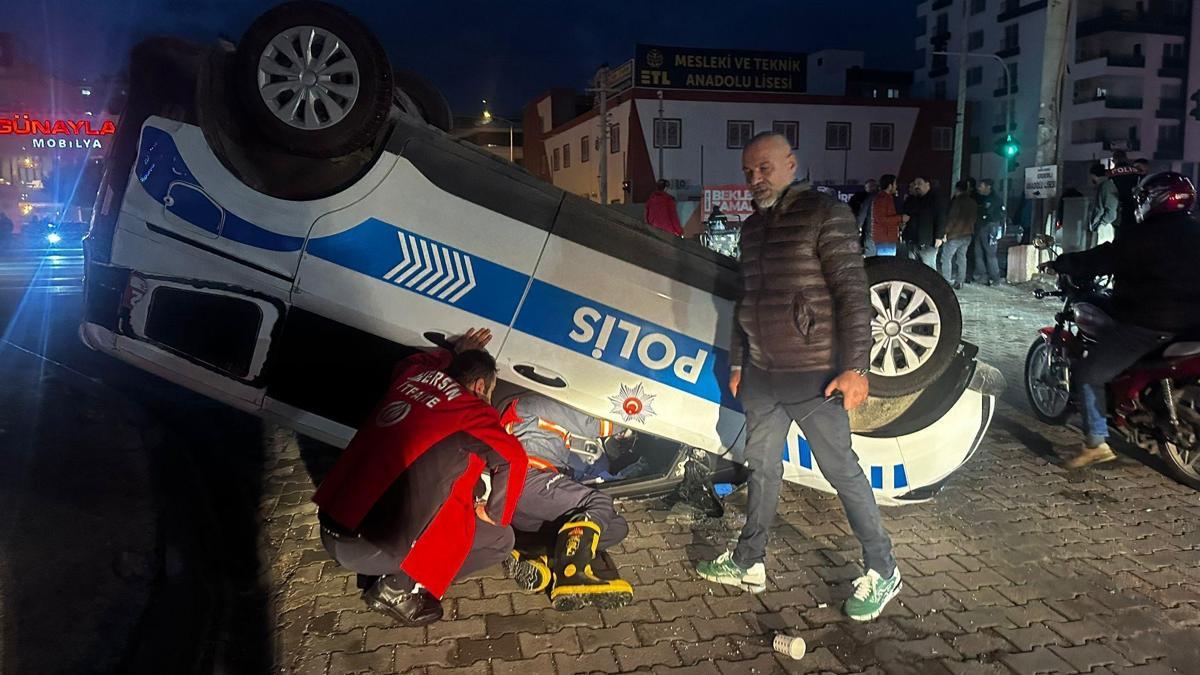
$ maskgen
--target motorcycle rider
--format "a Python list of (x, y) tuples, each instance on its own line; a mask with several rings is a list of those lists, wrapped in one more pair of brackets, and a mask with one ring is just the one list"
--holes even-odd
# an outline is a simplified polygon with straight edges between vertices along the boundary
[(1105, 243), (1089, 250), (1067, 254), (1042, 266), (1046, 270), (1077, 277), (1113, 274), (1112, 315), (1116, 322), (1101, 335), (1092, 336), (1098, 340), (1074, 368), (1075, 387), (1082, 407), (1084, 439), (1082, 450), (1064, 464), (1071, 469), (1117, 458), (1106, 442), (1108, 430), (1105, 384), (1179, 333), (1195, 327), (1200, 321), (1200, 284), (1195, 283), (1195, 271), (1200, 268), (1200, 224), (1188, 214), (1196, 199), (1196, 189), (1188, 178), (1171, 171), (1148, 176), (1134, 191), (1136, 224), (1114, 242)]

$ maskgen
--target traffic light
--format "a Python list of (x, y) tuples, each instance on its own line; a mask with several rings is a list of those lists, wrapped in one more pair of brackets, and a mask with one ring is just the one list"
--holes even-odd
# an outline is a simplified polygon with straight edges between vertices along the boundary
[(1198, 90), (1189, 97), (1196, 105), (1189, 113), (1193, 119), (1200, 121), (1200, 90)]
[(1015, 159), (1018, 155), (1020, 150), (1020, 146), (1016, 139), (1009, 133), (1004, 139), (997, 139), (995, 146), (995, 152), (999, 155), (1011, 161), (1015, 161)]

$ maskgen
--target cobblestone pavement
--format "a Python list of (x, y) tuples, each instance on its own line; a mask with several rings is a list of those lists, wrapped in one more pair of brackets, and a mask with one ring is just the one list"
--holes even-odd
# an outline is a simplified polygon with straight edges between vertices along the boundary
[[(1021, 388), (1021, 368), (1036, 327), (1048, 321), (1055, 305), (1028, 297), (1028, 289), (967, 287), (961, 294), (966, 338), (980, 344), (980, 357), (1002, 369), (1009, 384), (982, 449), (937, 498), (926, 504), (884, 509), (906, 585), (901, 594), (874, 623), (854, 624), (837, 610), (857, 572), (858, 549), (836, 498), (786, 483), (768, 559), (770, 579), (767, 591), (755, 597), (703, 582), (691, 570), (692, 561), (712, 554), (734, 537), (739, 523), (735, 506), (721, 522), (696, 522), (642, 501), (622, 505), (633, 531), (613, 555), (635, 587), (636, 602), (628, 608), (561, 613), (550, 609), (544, 596), (523, 593), (496, 568), (454, 585), (445, 602), (447, 619), (427, 628), (394, 628), (362, 605), (352, 577), (328, 560), (319, 543), (310, 499), (315, 451), (281, 430), (270, 448), (261, 548), (277, 626), (275, 651), (279, 670), (308, 673), (399, 672), (508, 674), (647, 671), (714, 673), (826, 672), (841, 673), (1200, 673), (1200, 495), (1171, 481), (1157, 469), (1154, 458), (1134, 453), (1102, 467), (1070, 473), (1059, 466), (1053, 447), (1076, 439), (1072, 431), (1041, 426), (1028, 411)], [(809, 652), (800, 662), (774, 655), (767, 640), (778, 629), (806, 638)]]

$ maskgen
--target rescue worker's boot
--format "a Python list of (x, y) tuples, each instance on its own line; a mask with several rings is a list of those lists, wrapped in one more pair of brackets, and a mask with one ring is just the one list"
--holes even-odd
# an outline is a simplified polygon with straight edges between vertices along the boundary
[(386, 575), (379, 578), (369, 589), (364, 592), (362, 597), (367, 606), (374, 610), (389, 616), (402, 625), (412, 627), (423, 626), (440, 620), (443, 616), (443, 610), (439, 600), (421, 586), (415, 584), (405, 575)]
[(513, 550), (509, 558), (504, 561), (503, 566), (508, 576), (524, 589), (536, 592), (543, 591), (551, 582), (552, 575), (546, 555), (532, 556)]
[(554, 608), (563, 611), (578, 609), (588, 605), (604, 608), (614, 608), (623, 606), (632, 602), (633, 592), (629, 583), (620, 579), (609, 580), (597, 578), (593, 573), (592, 568), (601, 531), (599, 524), (588, 520), (578, 520), (566, 524), (560, 528), (555, 548), (551, 597)]

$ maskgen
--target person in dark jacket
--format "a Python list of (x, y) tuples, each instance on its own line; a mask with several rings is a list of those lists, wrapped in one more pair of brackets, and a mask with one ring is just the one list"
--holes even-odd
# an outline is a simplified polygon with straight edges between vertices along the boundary
[(945, 230), (944, 211), (929, 182), (921, 177), (917, 177), (910, 183), (909, 194), (903, 205), (903, 211), (910, 218), (904, 226), (903, 235), (910, 259), (919, 260), (931, 268), (936, 269), (938, 250), (944, 242)]
[(864, 185), (864, 190), (851, 196), (847, 203), (856, 219), (860, 233), (860, 242), (865, 256), (869, 257), (875, 255), (872, 227), (872, 209), (873, 201), (879, 189), (879, 183), (874, 179), (868, 179)]
[(1070, 469), (1117, 458), (1106, 442), (1108, 432), (1105, 387), (1109, 381), (1178, 333), (1188, 333), (1200, 327), (1200, 285), (1195, 282), (1196, 271), (1200, 269), (1200, 225), (1188, 213), (1195, 201), (1195, 189), (1187, 178), (1171, 171), (1150, 176), (1134, 192), (1136, 225), (1127, 230), (1114, 242), (1105, 243), (1089, 250), (1067, 254), (1042, 266), (1052, 272), (1083, 277), (1113, 274), (1111, 313), (1116, 322), (1090, 345), (1083, 360), (1073, 368), (1074, 385), (1083, 413), (1084, 442), (1080, 452), (1065, 463)]
[(824, 475), (838, 493), (854, 533), (863, 546), (866, 573), (855, 581), (855, 591), (842, 607), (851, 619), (865, 621), (875, 618), (901, 589), (900, 574), (870, 485), (853, 450), (847, 412), (865, 401), (868, 391), (867, 373), (870, 363), (872, 308), (854, 220), (848, 207), (796, 179), (796, 159), (785, 136), (770, 132), (757, 135), (743, 151), (743, 169), (754, 198), (755, 212), (743, 223), (739, 298), (735, 307), (731, 351), (730, 391), (740, 398), (746, 417), (745, 461), (749, 470), (746, 521), (735, 549), (696, 566), (702, 578), (760, 593), (766, 586), (765, 558), (768, 535), (776, 514), (783, 470), (779, 454), (793, 421), (800, 426)]
[(977, 205), (967, 180), (961, 180), (955, 185), (956, 193), (950, 204), (947, 217), (946, 239), (941, 251), (941, 272), (943, 277), (957, 289), (962, 289), (966, 271), (966, 254), (972, 238), (977, 217)]
[(856, 193), (850, 197), (847, 203), (856, 218), (860, 216), (863, 205), (875, 196), (878, 191), (878, 181), (874, 179), (868, 179), (864, 184), (864, 190)]
[(974, 250), (974, 273), (977, 279), (985, 279), (988, 286), (1002, 283), (997, 256), (997, 244), (1004, 228), (1004, 217), (999, 198), (993, 191), (993, 180), (983, 178), (979, 183), (976, 196), (978, 212), (972, 245)]
[(667, 180), (658, 180), (657, 189), (648, 199), (645, 206), (645, 218), (647, 223), (656, 228), (677, 236), (683, 236), (683, 230), (678, 215), (676, 200), (665, 190), (669, 184)]
[(582, 528), (595, 531), (597, 546), (574, 546), (575, 553), (567, 554), (567, 542), (550, 557), (531, 551), (516, 550), (505, 566), (511, 577), (528, 590), (541, 591), (549, 586), (551, 601), (555, 609), (572, 610), (587, 605), (609, 608), (622, 606), (632, 601), (633, 593), (629, 583), (620, 579), (599, 579), (590, 572), (591, 560), (596, 554), (620, 543), (629, 532), (627, 521), (618, 514), (610, 496), (580, 482), (586, 468), (574, 460), (573, 443), (582, 445), (587, 441), (629, 435), (632, 431), (573, 409), (542, 394), (526, 393), (508, 402), (501, 417), (506, 430), (520, 441), (528, 456), (530, 469), (512, 523), (514, 530), (530, 533), (539, 532), (549, 523), (558, 531), (560, 539)]
[(1113, 167), (1107, 171), (1107, 176), (1115, 188), (1118, 206), (1118, 216), (1114, 224), (1115, 229), (1114, 236), (1120, 235), (1121, 228), (1135, 225), (1133, 192), (1144, 175), (1142, 169), (1128, 161), (1125, 151), (1113, 151)]
[(470, 330), (454, 344), (454, 353), (444, 348), (411, 356), (398, 363), (391, 386), (314, 494), (324, 547), (339, 564), (359, 574), (367, 605), (407, 626), (419, 626), (437, 621), (443, 615), (439, 600), (454, 579), (507, 560), (515, 539), (510, 525), (525, 481), (527, 458), (519, 442), (502, 428), (498, 412), (488, 404), (496, 381), (496, 363), (484, 350), (492, 335), (486, 330)]
[(1095, 193), (1089, 211), (1089, 219), (1086, 248), (1092, 248), (1100, 244), (1113, 241), (1120, 216), (1120, 209), (1118, 193), (1115, 185), (1101, 163), (1097, 162), (1089, 168), (1090, 180), (1095, 187)]

